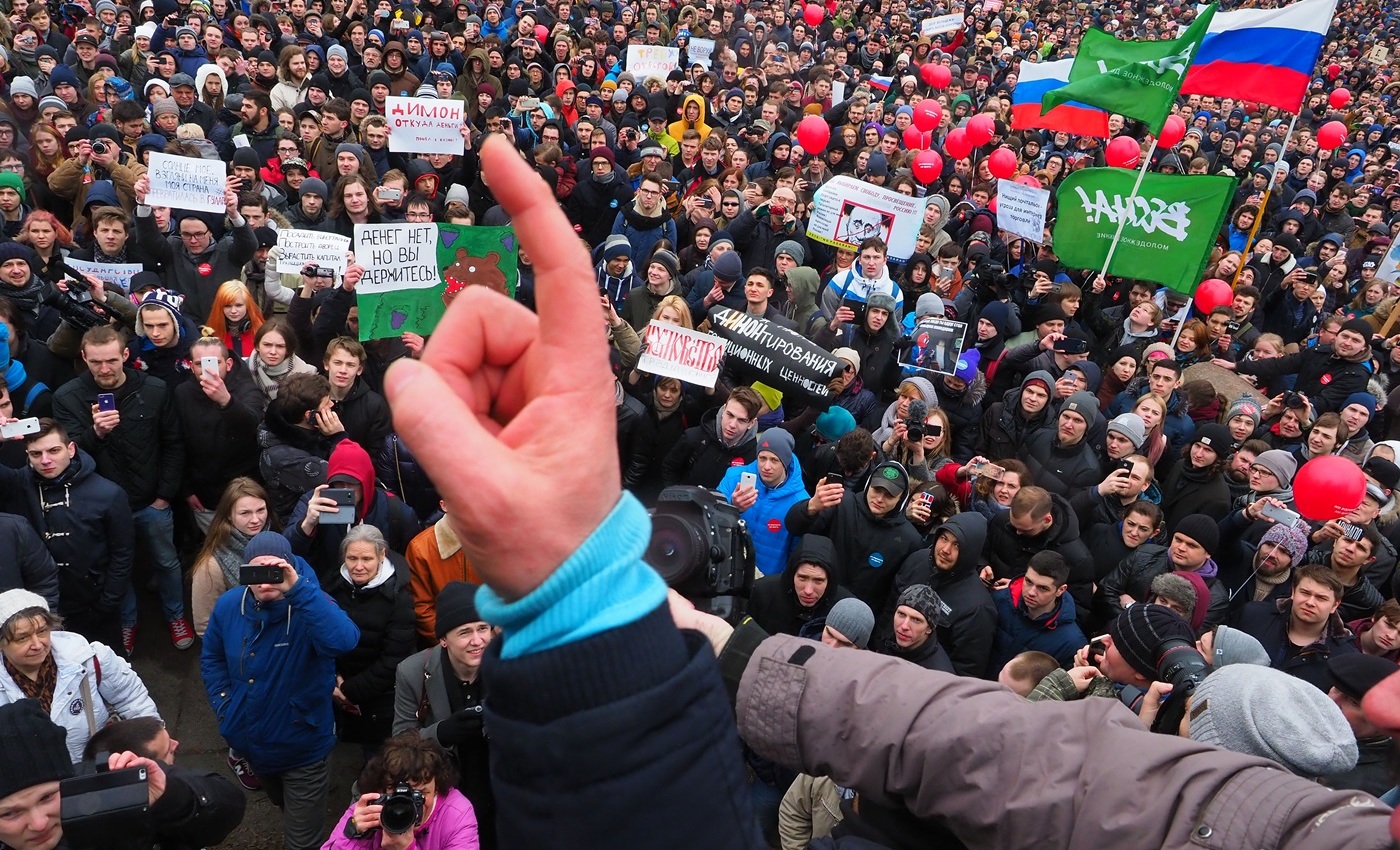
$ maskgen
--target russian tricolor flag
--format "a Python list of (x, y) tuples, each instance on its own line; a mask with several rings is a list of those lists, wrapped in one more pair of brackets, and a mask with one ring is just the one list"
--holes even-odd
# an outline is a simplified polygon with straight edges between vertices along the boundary
[(1337, 0), (1299, 0), (1284, 7), (1272, 9), (1245, 9), (1229, 12), (1218, 12), (1213, 18), (1200, 50), (1188, 70), (1181, 93), (1254, 101), (1294, 112), (1301, 107), (1336, 8)]
[(1050, 62), (1033, 63), (1025, 62), (1020, 63), (1018, 82), (1012, 92), (1012, 128), (1016, 130), (1027, 129), (1045, 129), (1065, 132), (1076, 135), (1109, 138), (1107, 111), (1080, 103), (1069, 101), (1041, 115), (1043, 96), (1049, 91), (1067, 85), (1074, 58)]
[(871, 87), (881, 91), (888, 92), (893, 82), (893, 76), (882, 76), (872, 74), (867, 79)]

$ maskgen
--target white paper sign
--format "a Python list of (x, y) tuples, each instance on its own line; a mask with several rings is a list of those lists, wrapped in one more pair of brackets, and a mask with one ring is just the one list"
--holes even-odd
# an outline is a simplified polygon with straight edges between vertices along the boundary
[(386, 98), (386, 118), (390, 128), (389, 149), (395, 152), (461, 155), (464, 150), (464, 141), (461, 134), (464, 121), (463, 115), (464, 101), (390, 96)]
[(817, 189), (811, 209), (807, 235), (825, 244), (856, 250), (862, 239), (878, 235), (888, 246), (890, 259), (898, 263), (906, 261), (914, 249), (916, 236), (921, 225), (926, 204), (923, 199), (910, 197), (848, 176), (837, 176)]
[(649, 76), (657, 76), (664, 77), (679, 66), (679, 48), (648, 45), (631, 45), (626, 50), (626, 70), (634, 75), (640, 85)]
[(1390, 283), (1396, 283), (1400, 278), (1400, 240), (1389, 247), (1377, 271), (1377, 278)]
[(831, 86), (831, 100), (832, 104), (839, 104), (845, 100), (845, 94), (846, 84), (842, 81), (832, 81)]
[(699, 64), (708, 70), (712, 69), (712, 59), (715, 43), (713, 39), (691, 38), (687, 47), (687, 57), (691, 64)]
[(1050, 190), (1021, 184), (1011, 180), (999, 179), (997, 193), (997, 227), (1007, 232), (1038, 244), (1043, 241), (1046, 213), (1050, 197)]
[(347, 264), (346, 254), (349, 249), (350, 239), (339, 234), (305, 230), (280, 230), (277, 237), (278, 260), (276, 269), (278, 273), (299, 274), (306, 265), (315, 265), (334, 268), (338, 276), (343, 274)]
[(715, 385), (725, 347), (725, 341), (719, 337), (690, 330), (680, 326), (659, 322), (651, 322), (646, 326), (645, 339), (646, 345), (639, 359), (637, 370), (665, 377), (673, 377), (689, 383), (711, 388)]
[(64, 263), (76, 271), (93, 275), (105, 283), (120, 287), (125, 292), (130, 293), (131, 287), (131, 278), (136, 274), (142, 271), (144, 267), (140, 264), (104, 264), (67, 258)]
[(150, 187), (145, 203), (152, 206), (163, 206), (190, 211), (223, 212), (226, 208), (224, 196), (226, 176), (224, 161), (178, 156), (154, 151), (150, 156), (148, 168)]
[(964, 24), (964, 17), (961, 13), (937, 16), (925, 19), (921, 22), (920, 34), (924, 36), (932, 36), (947, 32), (954, 32), (962, 28)]
[(357, 292), (365, 295), (412, 289), (432, 288), (441, 284), (436, 251), (439, 227), (432, 223), (398, 223), (394, 224), (355, 224), (354, 252), (357, 262), (366, 270), (357, 287)]

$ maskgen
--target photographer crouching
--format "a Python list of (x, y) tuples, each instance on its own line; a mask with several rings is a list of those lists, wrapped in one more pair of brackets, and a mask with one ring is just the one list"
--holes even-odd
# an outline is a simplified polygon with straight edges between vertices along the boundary
[(364, 767), (357, 784), (361, 790), (369, 789), (345, 812), (323, 850), (404, 850), (411, 845), (418, 850), (479, 850), (477, 819), (472, 805), (456, 787), (456, 772), (446, 752), (434, 741), (412, 730), (391, 737)]
[(130, 751), (98, 756), (105, 768), (95, 773), (85, 773), (92, 763), (71, 763), (63, 730), (52, 722), (35, 699), (24, 699), (0, 707), (0, 846), (9, 850), (41, 850), (98, 848), (120, 850), (159, 846), (168, 849), (213, 846), (223, 841), (241, 822), (246, 804), (242, 794), (222, 777), (182, 773), (159, 760)]

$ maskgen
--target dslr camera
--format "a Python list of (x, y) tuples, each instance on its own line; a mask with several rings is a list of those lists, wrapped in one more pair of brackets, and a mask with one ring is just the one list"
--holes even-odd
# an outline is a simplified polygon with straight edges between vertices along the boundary
[(380, 819), (381, 826), (385, 832), (398, 835), (408, 832), (421, 821), (424, 813), (425, 801), (423, 792), (415, 789), (405, 782), (398, 782), (388, 792), (380, 795), (375, 801), (375, 805), (381, 806)]
[(742, 615), (754, 571), (753, 545), (745, 522), (737, 509), (715, 491), (696, 486), (671, 486), (662, 490), (655, 508), (651, 511), (653, 528), (645, 559), (672, 588), (696, 604), (697, 609), (720, 616), (737, 625)]
[(1156, 680), (1166, 682), (1173, 686), (1169, 697), (1162, 705), (1150, 731), (1175, 735), (1186, 710), (1187, 700), (1204, 679), (1213, 669), (1193, 643), (1180, 639), (1173, 639), (1164, 642), (1159, 648)]

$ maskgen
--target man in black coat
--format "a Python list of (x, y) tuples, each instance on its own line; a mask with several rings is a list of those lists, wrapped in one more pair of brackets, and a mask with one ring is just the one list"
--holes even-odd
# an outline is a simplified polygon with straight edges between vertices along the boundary
[(947, 626), (938, 630), (938, 638), (948, 653), (955, 672), (965, 676), (982, 676), (986, 670), (997, 628), (997, 612), (992, 598), (977, 570), (986, 539), (988, 525), (985, 517), (974, 512), (956, 514), (936, 530), (932, 547), (914, 552), (900, 566), (888, 608), (889, 616), (876, 621), (882, 635), (892, 628), (894, 607), (899, 594), (912, 585), (925, 584), (935, 591), (943, 606)]
[(1210, 604), (1205, 621), (1206, 627), (1213, 627), (1225, 620), (1229, 606), (1229, 589), (1218, 577), (1219, 569), (1212, 557), (1221, 542), (1216, 520), (1203, 514), (1194, 514), (1183, 518), (1172, 535), (1169, 546), (1145, 544), (1128, 556), (1100, 583), (1096, 598), (1098, 616), (1105, 621), (1115, 618), (1130, 604), (1147, 602), (1151, 594), (1151, 585), (1154, 578), (1168, 572), (1195, 572), (1203, 579), (1210, 592)]
[(836, 601), (852, 596), (850, 592), (838, 584), (839, 574), (836, 550), (830, 539), (816, 534), (803, 535), (799, 545), (790, 556), (782, 573), (761, 578), (751, 587), (748, 613), (766, 633), (820, 638), (821, 632), (807, 633), (807, 626), (821, 623)]
[[(186, 500), (202, 530), (207, 530), (223, 491), (231, 480), (240, 476), (256, 477), (258, 470), (257, 430), (261, 419), (261, 395), (242, 360), (231, 357), (223, 341), (207, 338), (191, 346), (191, 368), (197, 380), (182, 382), (174, 391), (174, 405), (184, 434), (189, 435), (191, 446), (186, 458)], [(204, 369), (207, 360), (217, 361), (215, 370)]]
[(0, 592), (12, 589), (25, 589), (44, 597), (53, 611), (59, 608), (59, 584), (57, 568), (52, 557), (38, 535), (25, 517), (9, 513), (0, 513)]
[(739, 387), (731, 392), (729, 398), (722, 407), (706, 413), (698, 426), (687, 429), (662, 463), (662, 479), (664, 486), (680, 484), (715, 488), (729, 468), (753, 462), (757, 455), (757, 423), (762, 398), (751, 387)]
[(1100, 463), (1088, 436), (1100, 420), (1098, 401), (1090, 394), (1081, 390), (1070, 396), (1061, 408), (1054, 428), (1035, 432), (1028, 440), (1021, 456), (1029, 467), (1036, 484), (1055, 494), (1070, 498), (1080, 489), (1096, 485), (1102, 478)]
[(1317, 414), (1341, 411), (1350, 395), (1365, 391), (1372, 374), (1370, 343), (1373, 330), (1365, 320), (1357, 318), (1343, 324), (1331, 346), (1322, 345), (1278, 358), (1243, 360), (1237, 363), (1216, 359), (1213, 363), (1245, 375), (1251, 375), (1264, 379), (1296, 374), (1295, 390), (1304, 394)]
[(591, 172), (588, 178), (579, 180), (565, 204), (566, 211), (572, 223), (590, 247), (597, 247), (608, 237), (618, 212), (632, 200), (634, 192), (624, 172), (616, 169), (616, 158), (612, 150), (605, 146), (597, 146), (590, 151), (589, 158)]
[(1078, 520), (1067, 500), (1040, 487), (1023, 487), (1013, 498), (1010, 509), (993, 518), (985, 552), (991, 566), (982, 570), (983, 578), (994, 579), (1002, 586), (1023, 575), (1031, 557), (1039, 551), (1049, 550), (1058, 552), (1070, 566), (1069, 591), (1074, 598), (1082, 626), (1087, 620), (1093, 593), (1093, 561), (1087, 548), (1080, 538)]
[(365, 348), (353, 338), (341, 336), (332, 339), (325, 350), (323, 368), (330, 382), (330, 394), (334, 409), (344, 427), (347, 437), (363, 446), (378, 448), (393, 428), (388, 404), (382, 395), (373, 391), (362, 377), (368, 357)]
[(1344, 589), (1340, 580), (1325, 565), (1308, 565), (1294, 571), (1292, 597), (1274, 602), (1249, 602), (1236, 616), (1234, 626), (1258, 640), (1271, 658), (1271, 666), (1309, 682), (1325, 692), (1331, 687), (1332, 681), (1328, 668), (1329, 659), (1345, 654), (1359, 652), (1352, 637), (1337, 615)]

